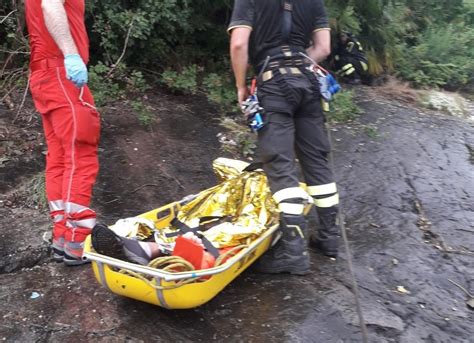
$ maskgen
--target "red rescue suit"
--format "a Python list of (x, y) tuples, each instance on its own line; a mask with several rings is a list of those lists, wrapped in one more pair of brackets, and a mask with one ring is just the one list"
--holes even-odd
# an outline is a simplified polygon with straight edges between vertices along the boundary
[[(36, 109), (41, 113), (48, 150), (46, 161), (46, 190), (51, 212), (55, 225), (53, 232), (53, 249), (55, 238), (64, 235), (66, 242), (82, 242), (95, 224), (96, 214), (89, 208), (92, 190), (99, 169), (97, 151), (100, 133), (100, 117), (94, 106), (94, 100), (87, 86), (78, 89), (71, 81), (66, 79), (62, 53), (46, 28), (40, 0), (26, 0), (26, 22), (28, 27), (31, 50), (30, 67), (30, 88)], [(86, 65), (89, 59), (88, 48), (88, 39), (84, 21), (85, 0), (72, 0), (64, 3), (71, 34), (81, 57)]]

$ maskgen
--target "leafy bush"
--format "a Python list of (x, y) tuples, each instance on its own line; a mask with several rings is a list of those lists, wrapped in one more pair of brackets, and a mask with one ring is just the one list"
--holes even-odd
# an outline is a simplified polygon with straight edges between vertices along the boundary
[(142, 101), (138, 100), (134, 100), (132, 101), (131, 102), (131, 106), (137, 116), (138, 119), (141, 125), (146, 127), (152, 124), (153, 116), (149, 109)]
[(124, 90), (119, 83), (119, 82), (114, 79), (106, 76), (111, 69), (105, 65), (101, 62), (99, 62), (95, 65), (89, 67), (89, 86), (93, 93), (94, 97), (97, 107), (102, 107), (111, 102), (112, 101), (122, 98), (125, 94)]
[(88, 23), (93, 29), (91, 35), (91, 46), (96, 48), (95, 57), (111, 64), (115, 62), (122, 53), (125, 40), (129, 35), (128, 48), (125, 54), (125, 59), (130, 66), (139, 65), (163, 70), (171, 66), (175, 68), (180, 66), (198, 62), (211, 62), (220, 58), (227, 47), (227, 38), (225, 32), (225, 27), (231, 7), (231, 0), (162, 0), (158, 1), (152, 0), (121, 1), (109, 0), (104, 0), (99, 2), (91, 1), (87, 2), (87, 17)]
[(198, 67), (194, 64), (183, 68), (181, 72), (176, 71), (169, 69), (165, 70), (162, 74), (162, 82), (171, 90), (180, 92), (185, 93), (196, 94), (198, 90), (198, 85), (197, 81), (198, 73)]
[(221, 125), (228, 131), (224, 134), (220, 134), (218, 137), (224, 151), (226, 151), (237, 155), (250, 156), (254, 154), (257, 147), (257, 135), (251, 131), (245, 124), (241, 117), (237, 117), (233, 118), (225, 118), (221, 121)]
[(407, 80), (412, 81), (415, 86), (422, 87), (435, 87), (458, 88), (467, 84), (474, 76), (474, 28), (465, 26), (464, 24), (452, 24), (428, 29), (419, 37), (419, 44), (412, 46), (405, 44), (401, 45), (402, 54), (397, 63), (397, 73), (403, 78)]
[(349, 90), (343, 90), (336, 95), (333, 102), (330, 103), (330, 112), (326, 114), (326, 116), (329, 122), (345, 122), (356, 119), (358, 115), (362, 113), (362, 111), (357, 105), (354, 101), (353, 96), (353, 91)]
[(206, 76), (203, 80), (202, 84), (207, 96), (208, 101), (218, 106), (222, 113), (231, 112), (238, 112), (236, 101), (236, 93), (234, 85), (231, 82), (232, 78), (228, 75), (221, 76), (216, 73), (211, 73)]
[(182, 68), (181, 72), (169, 69), (165, 70), (161, 76), (161, 82), (167, 86), (172, 91), (184, 94), (200, 94), (205, 95), (208, 101), (218, 107), (222, 114), (239, 111), (236, 107), (236, 94), (231, 75), (227, 72), (217, 73), (211, 73), (205, 74), (202, 69), (193, 64)]
[(103, 107), (118, 100), (127, 98), (135, 100), (130, 101), (130, 105), (137, 117), (141, 125), (146, 126), (150, 125), (153, 118), (149, 109), (141, 100), (144, 94), (150, 87), (144, 78), (142, 72), (134, 70), (130, 71), (122, 64), (117, 65), (113, 68), (106, 66), (102, 62), (98, 62), (97, 64), (89, 68), (89, 85), (94, 95), (95, 100), (97, 107)]

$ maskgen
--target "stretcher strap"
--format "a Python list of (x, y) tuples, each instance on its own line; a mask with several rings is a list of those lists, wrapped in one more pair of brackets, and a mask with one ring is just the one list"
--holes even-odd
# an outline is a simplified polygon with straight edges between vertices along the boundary
[[(194, 233), (197, 236), (202, 240), (204, 246), (208, 252), (216, 258), (220, 255), (220, 252), (202, 233), (200, 233), (210, 228), (205, 229), (205, 226), (199, 226), (193, 229), (176, 218), (171, 221), (171, 225), (180, 231), (166, 234), (168, 238), (174, 237), (190, 232)], [(225, 217), (218, 217), (221, 218), (227, 218)]]
[(250, 164), (242, 171), (245, 172), (252, 172), (263, 168), (263, 163), (261, 162), (255, 162)]

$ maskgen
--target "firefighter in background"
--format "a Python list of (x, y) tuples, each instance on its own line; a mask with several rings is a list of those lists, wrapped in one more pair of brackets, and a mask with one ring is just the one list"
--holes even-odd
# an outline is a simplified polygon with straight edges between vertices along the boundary
[(334, 57), (335, 67), (338, 75), (350, 83), (356, 84), (360, 84), (363, 77), (367, 74), (368, 68), (368, 62), (361, 44), (350, 32), (342, 31), (339, 35), (336, 49), (334, 53)]
[(30, 62), (30, 88), (36, 109), (41, 115), (48, 152), (46, 159), (46, 190), (51, 216), (54, 222), (52, 240), (53, 259), (59, 262), (63, 262), (67, 265), (79, 265), (86, 262), (82, 260), (83, 242), (96, 223), (96, 213), (89, 207), (92, 190), (99, 169), (97, 152), (100, 132), (100, 117), (94, 106), (94, 100), (87, 86), (88, 75), (86, 65), (89, 58), (87, 33), (84, 22), (85, 0), (25, 0), (25, 6), (31, 51)]
[[(236, 0), (228, 31), (231, 35), (230, 50), (239, 103), (244, 106), (249, 95), (246, 83), (247, 66), (249, 61), (260, 75), (258, 79), (258, 98), (265, 111), (263, 128), (258, 131), (258, 157), (268, 178), (273, 197), (280, 210), (280, 226), (281, 240), (256, 262), (256, 270), (267, 273), (287, 273), (302, 275), (310, 273), (310, 261), (307, 249), (308, 230), (304, 214), (304, 206), (310, 196), (314, 199), (321, 225), (319, 231), (313, 233), (313, 243), (327, 256), (337, 257), (339, 231), (336, 225), (339, 198), (336, 184), (328, 160), (330, 145), (325, 125), (325, 118), (321, 108), (321, 96), (316, 76), (306, 68), (312, 64), (301, 54), (308, 54), (314, 61), (321, 62), (330, 54), (330, 29), (323, 0), (280, 1), (268, 0)], [(300, 187), (296, 156), (300, 161), (307, 186), (307, 191)]]

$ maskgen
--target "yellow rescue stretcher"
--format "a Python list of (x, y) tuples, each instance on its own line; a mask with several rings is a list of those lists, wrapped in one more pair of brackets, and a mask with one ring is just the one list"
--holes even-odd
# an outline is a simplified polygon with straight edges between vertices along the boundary
[[(274, 239), (275, 233), (278, 228), (277, 220), (268, 220), (264, 231), (255, 239), (222, 264), (212, 268), (206, 269), (182, 272), (172, 272), (154, 268), (124, 261), (100, 254), (94, 251), (91, 242), (91, 236), (85, 241), (84, 256), (92, 262), (92, 267), (96, 278), (101, 285), (116, 294), (153, 304), (169, 309), (187, 309), (197, 307), (211, 300), (233, 280), (245, 270), (270, 247)], [(164, 230), (170, 226), (171, 221), (179, 215), (179, 211), (185, 206), (182, 202), (175, 202), (143, 214), (138, 217), (153, 221), (157, 230)]]

